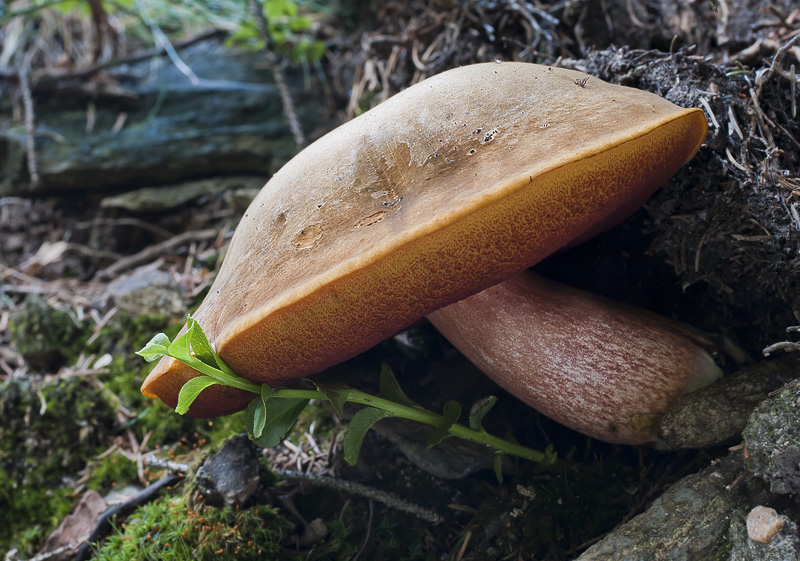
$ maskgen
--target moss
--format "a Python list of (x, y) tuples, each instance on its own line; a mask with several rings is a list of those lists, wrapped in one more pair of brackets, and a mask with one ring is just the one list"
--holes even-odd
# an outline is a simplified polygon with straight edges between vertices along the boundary
[(85, 378), (72, 377), (38, 385), (29, 380), (11, 379), (0, 385), (0, 503), (7, 523), (0, 525), (0, 550), (12, 544), (23, 551), (37, 545), (72, 507), (70, 480), (103, 445), (115, 420), (114, 412), (103, 399), (99, 391)]
[(85, 324), (78, 321), (75, 315), (69, 311), (51, 306), (39, 298), (31, 298), (26, 301), (24, 306), (9, 321), (9, 334), (13, 345), (33, 369), (54, 371), (68, 362), (70, 357), (75, 356), (89, 334)]
[(292, 526), (273, 506), (259, 505), (246, 509), (240, 509), (204, 507), (195, 511), (188, 507), (184, 498), (178, 496), (166, 498), (147, 504), (118, 526), (116, 532), (106, 540), (95, 556), (96, 561), (115, 561), (119, 559), (139, 561), (160, 559), (182, 561), (213, 561), (230, 558), (246, 560), (293, 559), (282, 549), (281, 542)]
[(89, 462), (90, 477), (87, 483), (88, 488), (92, 489), (101, 493), (105, 493), (114, 488), (138, 482), (137, 464), (118, 454), (111, 454)]
[[(132, 353), (157, 332), (164, 329), (163, 318), (138, 317), (122, 313), (112, 320), (84, 353), (111, 354), (115, 357), (107, 367), (108, 373), (94, 376), (102, 385), (102, 391), (86, 377), (71, 377), (45, 381), (35, 378), (13, 378), (0, 385), (0, 505), (9, 522), (0, 526), (0, 550), (16, 547), (24, 554), (32, 554), (45, 537), (73, 507), (73, 483), (84, 469), (90, 474), (88, 486), (102, 493), (110, 491), (112, 487), (138, 481), (136, 465), (116, 453), (95, 460), (124, 429), (130, 428), (141, 443), (147, 437), (150, 446), (168, 446), (171, 454), (183, 454), (211, 442), (219, 441), (241, 429), (234, 417), (211, 422), (182, 417), (161, 403), (145, 398), (138, 389), (150, 366)], [(117, 412), (121, 407), (137, 415), (125, 425), (119, 426)], [(179, 324), (169, 329), (173, 335), (179, 330)]]

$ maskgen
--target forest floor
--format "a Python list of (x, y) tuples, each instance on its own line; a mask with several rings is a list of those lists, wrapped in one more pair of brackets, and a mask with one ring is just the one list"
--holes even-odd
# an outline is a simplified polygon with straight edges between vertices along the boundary
[[(160, 330), (173, 337), (208, 289), (245, 207), (233, 193), (208, 194), (167, 210), (130, 211), (101, 206), (100, 201), (120, 190), (56, 193), (36, 181), (35, 157), (10, 186), (4, 176), (0, 213), (0, 549), (8, 549), (5, 560), (58, 558), (47, 553), (66, 545), (68, 557), (96, 526), (99, 512), (137, 496), (147, 507), (118, 517), (97, 558), (204, 558), (357, 559), (573, 559), (616, 527), (644, 511), (668, 486), (728, 453), (728, 446), (673, 452), (607, 444), (575, 433), (537, 414), (488, 381), (428, 325), (420, 325), (323, 374), (327, 379), (375, 392), (381, 363), (390, 363), (408, 396), (435, 411), (452, 399), (467, 405), (491, 393), (502, 403), (486, 422), (487, 428), (540, 450), (551, 446), (564, 462), (557, 471), (519, 461), (507, 462), (500, 482), (486, 453), (450, 443), (420, 455), (420, 436), (399, 423), (368, 433), (356, 466), (343, 460), (342, 422), (327, 404), (313, 403), (284, 442), (270, 450), (239, 449), (230, 467), (257, 459), (257, 485), (238, 507), (218, 508), (202, 504), (196, 466), (245, 427), (240, 416), (209, 420), (190, 420), (138, 392), (149, 366), (133, 354)], [(705, 331), (723, 334), (754, 358), (800, 320), (800, 128), (797, 117), (800, 9), (787, 2), (661, 3), (655, 7), (633, 2), (574, 3), (436, 2), (377, 2), (366, 11), (347, 3), (314, 18), (309, 35), (325, 43), (326, 53), (317, 66), (321, 103), (335, 120), (346, 121), (409, 85), (451, 67), (480, 61), (517, 60), (577, 68), (602, 79), (657, 92), (678, 104), (704, 108), (712, 131), (695, 161), (628, 222), (584, 246), (544, 264), (542, 270), (559, 279), (681, 319)], [(58, 106), (57, 82), (84, 101), (117, 78), (101, 72), (145, 46), (135, 35), (121, 36), (113, 13), (100, 20), (43, 10), (2, 22), (0, 59), (4, 117), (24, 131), (25, 118), (35, 119), (35, 103)], [(174, 473), (169, 492), (155, 502), (144, 490)], [(73, 510), (72, 531), (54, 531)]]

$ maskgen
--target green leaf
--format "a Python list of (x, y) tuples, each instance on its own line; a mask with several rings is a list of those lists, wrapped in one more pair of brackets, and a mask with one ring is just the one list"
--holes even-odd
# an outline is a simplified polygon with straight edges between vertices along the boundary
[(444, 407), (441, 423), (435, 427), (426, 440), (426, 451), (428, 450), (449, 436), (449, 431), (453, 425), (458, 421), (461, 413), (461, 406), (455, 401), (447, 401)]
[[(254, 410), (252, 427), (252, 431), (254, 439), (258, 439), (262, 436), (267, 420), (267, 409), (266, 405), (269, 398), (271, 397), (270, 392), (275, 393), (264, 383), (259, 398), (254, 399), (251, 403), (254, 403)], [(263, 390), (266, 387), (268, 391)]]
[(214, 379), (207, 376), (197, 376), (186, 382), (181, 388), (179, 393), (178, 402), (175, 411), (182, 415), (186, 413), (192, 404), (202, 391), (208, 387), (217, 383)]
[(379, 387), (379, 395), (384, 398), (406, 406), (415, 407), (419, 407), (416, 403), (406, 396), (388, 364), (383, 363), (381, 369)]
[(145, 347), (135, 353), (136, 354), (144, 358), (148, 363), (159, 359), (168, 353), (168, 349), (171, 344), (169, 337), (163, 333), (157, 333), (145, 346)]
[(343, 406), (354, 392), (355, 391), (349, 388), (339, 387), (312, 380), (310, 380), (319, 391), (324, 394), (335, 410), (340, 419), (344, 419)]
[(351, 420), (343, 440), (344, 456), (349, 465), (356, 465), (364, 437), (369, 429), (378, 421), (384, 418), (392, 416), (390, 413), (374, 408), (365, 408), (358, 411)]
[(193, 317), (187, 316), (187, 323), (190, 345), (195, 357), (202, 362), (210, 367), (218, 369), (232, 376), (238, 376), (221, 358), (213, 348), (199, 323)]
[(191, 365), (192, 362), (196, 360), (191, 351), (188, 331), (175, 339), (168, 347), (168, 354), (174, 358), (180, 361)]
[(265, 412), (266, 422), (260, 436), (256, 437), (254, 429), (255, 425), (255, 414), (262, 400), (260, 397), (255, 399), (255, 406), (252, 401), (246, 412), (246, 419), (248, 434), (259, 446), (266, 448), (277, 446), (286, 436), (294, 425), (298, 417), (308, 404), (309, 400), (292, 398), (270, 399), (265, 404)]
[(187, 330), (189, 343), (195, 357), (207, 365), (216, 368), (217, 364), (215, 357), (216, 353), (213, 349), (204, 332), (197, 321), (190, 316), (187, 316)]
[(502, 465), (503, 453), (496, 450), (493, 463), (494, 470), (498, 483), (502, 484), (503, 480)]
[(471, 406), (469, 417), (469, 426), (471, 430), (478, 431), (483, 431), (485, 430), (482, 425), (482, 420), (492, 407), (497, 403), (498, 399), (496, 396), (489, 395), (478, 400)]

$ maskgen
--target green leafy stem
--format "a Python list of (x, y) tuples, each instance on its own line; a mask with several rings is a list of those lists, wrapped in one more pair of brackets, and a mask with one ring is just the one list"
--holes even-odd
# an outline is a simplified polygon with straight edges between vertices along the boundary
[(157, 334), (138, 354), (149, 362), (167, 356), (174, 358), (206, 375), (191, 378), (180, 390), (176, 412), (184, 415), (203, 390), (214, 385), (228, 386), (256, 394), (245, 412), (245, 421), (251, 438), (260, 446), (273, 447), (280, 443), (292, 428), (297, 418), (312, 399), (328, 400), (342, 419), (344, 403), (353, 403), (365, 406), (354, 414), (343, 440), (345, 458), (351, 465), (356, 463), (364, 437), (370, 428), (379, 420), (390, 417), (404, 418), (434, 427), (427, 439), (427, 447), (431, 448), (446, 438), (452, 436), (489, 446), (495, 449), (495, 471), (500, 479), (502, 456), (506, 454), (545, 464), (553, 464), (556, 455), (550, 450), (538, 451), (490, 434), (482, 427), (482, 420), (497, 401), (496, 397), (488, 396), (475, 403), (470, 410), (468, 427), (457, 422), (461, 416), (461, 406), (455, 401), (447, 402), (441, 415), (423, 408), (406, 396), (387, 364), (382, 366), (378, 396), (355, 389), (335, 386), (311, 380), (303, 380), (292, 386), (274, 388), (245, 379), (234, 372), (213, 349), (198, 322), (189, 316), (187, 320), (187, 331), (172, 341), (163, 333)]

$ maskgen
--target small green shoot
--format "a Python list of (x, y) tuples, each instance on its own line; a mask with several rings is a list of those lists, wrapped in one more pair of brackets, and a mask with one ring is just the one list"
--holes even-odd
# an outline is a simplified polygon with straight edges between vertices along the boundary
[(183, 362), (203, 374), (189, 380), (180, 390), (176, 412), (185, 414), (200, 394), (207, 388), (214, 385), (228, 386), (253, 393), (254, 397), (244, 414), (249, 437), (262, 447), (274, 447), (282, 441), (293, 427), (298, 417), (312, 399), (329, 401), (341, 418), (345, 402), (365, 406), (353, 416), (343, 442), (346, 462), (356, 464), (366, 432), (379, 420), (389, 417), (397, 417), (412, 420), (434, 427), (427, 440), (428, 449), (452, 436), (487, 445), (495, 449), (495, 473), (502, 479), (502, 455), (511, 455), (544, 464), (553, 464), (556, 455), (549, 449), (543, 452), (525, 447), (508, 438), (504, 439), (489, 434), (481, 424), (484, 417), (497, 401), (496, 397), (488, 396), (475, 403), (471, 408), (468, 421), (469, 427), (459, 424), (462, 409), (456, 401), (447, 402), (441, 415), (426, 410), (406, 396), (388, 365), (382, 366), (378, 396), (355, 389), (338, 387), (305, 380), (291, 386), (276, 388), (244, 379), (233, 371), (214, 350), (197, 321), (189, 315), (185, 332), (172, 341), (160, 332), (141, 350), (136, 353), (149, 362), (168, 356)]

